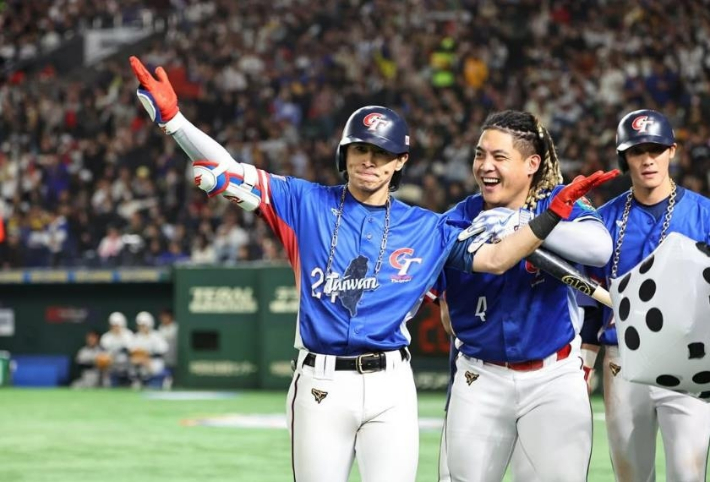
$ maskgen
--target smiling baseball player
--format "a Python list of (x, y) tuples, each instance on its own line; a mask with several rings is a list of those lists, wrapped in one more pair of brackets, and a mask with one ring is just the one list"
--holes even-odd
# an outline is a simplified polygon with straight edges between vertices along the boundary
[(130, 63), (141, 85), (137, 95), (151, 116), (192, 158), (196, 185), (213, 197), (220, 194), (248, 210), (257, 211), (284, 244), (295, 273), (300, 300), (295, 341), (299, 353), (287, 400), (288, 423), (291, 436), (293, 477), (299, 482), (346, 482), (356, 455), (363, 481), (411, 482), (415, 479), (418, 456), (418, 428), (416, 391), (409, 362), (407, 321), (415, 314), (425, 294), (445, 264), (467, 271), (503, 271), (539, 246), (560, 219), (569, 217), (575, 200), (595, 186), (617, 174), (600, 172), (564, 188), (543, 214), (497, 245), (486, 244), (470, 251), (466, 243), (456, 243), (460, 230), (435, 213), (406, 205), (388, 194), (398, 186), (409, 151), (408, 127), (395, 111), (379, 106), (366, 106), (354, 112), (346, 124), (336, 154), (336, 165), (347, 181), (344, 185), (330, 187), (297, 179), (278, 176), (234, 160), (224, 148), (198, 129), (178, 111), (176, 96), (162, 67), (156, 70), (157, 81), (134, 56)]
[[(481, 482), (500, 482), (516, 446), (521, 464), (512, 468), (515, 479), (525, 482), (535, 481), (586, 481), (592, 444), (592, 415), (580, 360), (578, 331), (583, 323), (573, 289), (542, 272), (525, 260), (501, 275), (466, 273), (446, 268), (438, 289), (443, 290), (448, 312), (441, 315), (449, 319), (459, 352), (445, 426), (446, 457), (452, 481)], [(531, 113), (518, 111), (492, 113), (484, 123), (473, 163), (473, 172), (482, 193), (467, 198), (445, 214), (450, 219), (467, 223), (474, 219), (487, 219), (495, 226), (501, 213), (522, 209), (531, 216), (537, 216), (546, 210), (553, 196), (559, 191), (562, 178), (554, 145), (547, 131)], [(588, 203), (577, 202), (567, 223), (560, 223), (545, 241), (545, 246), (566, 258), (578, 263), (602, 266), (611, 255), (611, 238), (596, 212)]]

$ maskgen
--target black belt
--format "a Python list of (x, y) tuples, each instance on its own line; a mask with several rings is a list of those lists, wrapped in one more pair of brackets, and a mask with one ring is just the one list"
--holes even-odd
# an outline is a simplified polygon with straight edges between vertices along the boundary
[[(381, 352), (375, 353), (368, 353), (357, 356), (343, 357), (336, 357), (335, 370), (342, 371), (356, 371), (359, 373), (369, 373), (384, 370), (387, 366), (387, 360), (386, 353)], [(308, 353), (304, 360), (303, 365), (314, 367), (315, 365), (316, 355), (312, 353)], [(405, 347), (398, 349), (403, 360), (408, 359), (408, 353)]]

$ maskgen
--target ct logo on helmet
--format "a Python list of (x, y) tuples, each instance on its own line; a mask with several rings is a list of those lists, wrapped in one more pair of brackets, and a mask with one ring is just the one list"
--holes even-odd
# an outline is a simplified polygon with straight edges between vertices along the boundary
[(647, 127), (655, 123), (653, 119), (648, 116), (644, 115), (645, 116), (640, 116), (635, 118), (632, 122), (631, 127), (635, 130), (641, 133), (647, 132)]
[(386, 127), (390, 123), (383, 114), (374, 112), (369, 114), (363, 118), (363, 124), (370, 130), (377, 130), (382, 127)]

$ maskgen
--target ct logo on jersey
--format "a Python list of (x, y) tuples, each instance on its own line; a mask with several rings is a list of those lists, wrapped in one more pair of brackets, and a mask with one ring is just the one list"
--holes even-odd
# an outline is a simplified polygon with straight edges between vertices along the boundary
[(655, 121), (647, 116), (640, 116), (635, 118), (632, 122), (631, 127), (640, 133), (644, 133), (647, 132), (647, 127), (653, 124)]
[(388, 126), (390, 122), (386, 118), (383, 114), (379, 113), (370, 113), (363, 119), (363, 123), (369, 130), (376, 131), (380, 129)]
[(399, 271), (391, 277), (391, 281), (395, 283), (404, 283), (410, 281), (413, 277), (407, 273), (413, 263), (422, 264), (422, 258), (418, 258), (412, 257), (415, 251), (411, 248), (399, 248), (392, 253), (389, 258), (389, 264)]

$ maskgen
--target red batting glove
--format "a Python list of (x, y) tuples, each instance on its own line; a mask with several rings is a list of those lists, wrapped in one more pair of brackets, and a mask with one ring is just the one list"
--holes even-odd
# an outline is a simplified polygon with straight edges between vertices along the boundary
[(166, 123), (176, 116), (179, 111), (177, 103), (177, 97), (173, 88), (163, 67), (157, 67), (155, 73), (158, 80), (157, 81), (136, 56), (130, 56), (130, 63), (133, 71), (136, 77), (141, 84), (137, 92), (138, 97), (144, 107), (148, 112), (154, 122), (161, 124)]
[(568, 219), (571, 214), (574, 203), (592, 189), (615, 177), (621, 173), (617, 168), (608, 172), (598, 171), (588, 177), (580, 176), (576, 177), (573, 181), (562, 189), (554, 198), (549, 206), (549, 210), (561, 217), (563, 219)]

